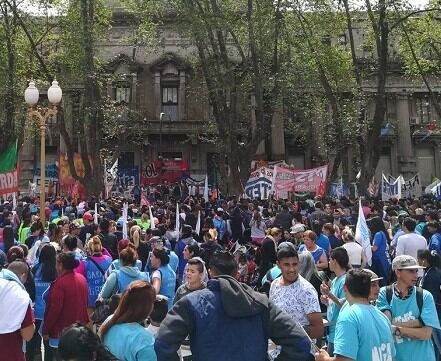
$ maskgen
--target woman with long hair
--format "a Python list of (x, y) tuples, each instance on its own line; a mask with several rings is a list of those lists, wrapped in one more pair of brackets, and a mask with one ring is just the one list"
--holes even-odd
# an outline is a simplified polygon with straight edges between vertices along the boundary
[(269, 230), (267, 235), (262, 241), (258, 257), (256, 257), (256, 262), (259, 266), (259, 273), (258, 284), (261, 284), (262, 279), (271, 268), (276, 264), (277, 258), (277, 247), (282, 238), (283, 234), (282, 229), (274, 227)]
[(253, 244), (260, 246), (262, 242), (265, 237), (265, 232), (267, 228), (267, 227), (265, 223), (262, 218), (261, 214), (259, 210), (255, 210), (253, 214), (253, 216), (250, 223), (251, 231), (251, 237)]
[(88, 294), (88, 308), (89, 316), (93, 312), (98, 295), (102, 288), (105, 282), (105, 275), (107, 270), (112, 262), (112, 257), (103, 254), (103, 249), (100, 238), (98, 236), (94, 236), (87, 242), (87, 249), (88, 257), (82, 260), (80, 265), (76, 271), (82, 274), (87, 279), (89, 293)]
[[(39, 331), (41, 325), (44, 319), (46, 303), (43, 297), (44, 293), (49, 289), (51, 283), (57, 278), (56, 259), (56, 249), (50, 244), (44, 244), (40, 253), (39, 262), (31, 269), (34, 276), (34, 280), (36, 293), (34, 306), (35, 330), (33, 338), (27, 343), (26, 350), (26, 361), (33, 361), (37, 351), (41, 344), (41, 338)], [(45, 339), (44, 343), (45, 349), (49, 349), (49, 343)], [(45, 357), (45, 361), (50, 359)], [(50, 354), (48, 351), (48, 357)]]
[[(300, 267), (299, 270), (300, 275), (313, 285), (320, 299), (321, 293), (320, 287), (324, 279), (320, 276), (313, 258), (310, 252), (303, 252), (298, 254)], [(320, 303), (321, 312), (324, 313), (326, 312), (326, 306), (322, 303)]]
[(389, 235), (386, 229), (383, 220), (377, 216), (372, 218), (367, 222), (371, 235), (372, 244), (371, 248), (372, 252), (372, 262), (371, 269), (380, 277), (384, 277), (380, 281), (380, 286), (386, 286), (391, 274), (391, 260), (389, 252), (389, 246), (390, 242)]
[(139, 360), (148, 361), (156, 361), (156, 355), (154, 349), (154, 336), (141, 325), (148, 317), (152, 311), (156, 297), (155, 290), (149, 282), (137, 280), (131, 283), (125, 291), (114, 314), (110, 316), (99, 329), (99, 334), (104, 344), (117, 359), (131, 361)]
[(320, 247), (316, 244), (317, 236), (315, 232), (308, 230), (303, 233), (303, 240), (304, 244), (299, 247), (299, 253), (307, 251), (310, 252), (314, 259), (316, 265), (319, 270), (323, 271), (328, 268), (328, 259), (326, 254), (326, 250)]
[(138, 259), (138, 255), (133, 245), (131, 243), (119, 253), (119, 269), (114, 269), (107, 278), (98, 296), (98, 300), (109, 299), (114, 293), (122, 293), (128, 286), (132, 282), (138, 280), (151, 281), (148, 273), (140, 271), (136, 265)]
[(8, 225), (3, 228), (3, 243), (0, 243), (0, 250), (3, 250), (5, 254), (7, 254), (9, 249), (13, 246), (18, 244), (18, 243), (14, 238), (14, 233), (12, 225)]
[(84, 326), (78, 323), (75, 323), (64, 330), (60, 338), (58, 351), (62, 360), (79, 361), (117, 361), (118, 359), (109, 352), (101, 341), (99, 337), (87, 327)]
[(133, 243), (136, 249), (138, 249), (140, 244), (141, 236), (141, 227), (137, 225), (135, 225), (130, 228), (130, 239), (132, 243)]
[(342, 232), (342, 239), (344, 243), (342, 247), (347, 251), (349, 257), (349, 261), (353, 269), (354, 268), (364, 268), (367, 263), (366, 255), (363, 249), (355, 240), (355, 236), (350, 228), (345, 228)]
[(176, 280), (176, 274), (169, 265), (170, 257), (164, 249), (154, 248), (151, 255), (151, 260), (152, 266), (156, 269), (152, 274), (152, 283), (156, 293), (167, 297), (169, 309), (173, 308), (173, 301), (175, 292)]
[(47, 293), (47, 299), (42, 332), (44, 340), (48, 342), (49, 346), (46, 351), (50, 354), (47, 360), (54, 360), (60, 336), (63, 329), (69, 326), (75, 322), (79, 322), (84, 325), (88, 324), (89, 318), (87, 310), (88, 298), (88, 288), (86, 279), (80, 274), (73, 271), (80, 264), (73, 252), (66, 252), (57, 255), (56, 264), (58, 275), (57, 279), (52, 283)]

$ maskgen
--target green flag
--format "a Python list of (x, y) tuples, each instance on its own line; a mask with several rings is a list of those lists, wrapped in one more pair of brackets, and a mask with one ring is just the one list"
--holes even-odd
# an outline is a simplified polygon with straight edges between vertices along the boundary
[(13, 144), (6, 149), (1, 155), (0, 153), (0, 173), (5, 173), (10, 171), (10, 170), (15, 168), (17, 161), (17, 142), (13, 142)]

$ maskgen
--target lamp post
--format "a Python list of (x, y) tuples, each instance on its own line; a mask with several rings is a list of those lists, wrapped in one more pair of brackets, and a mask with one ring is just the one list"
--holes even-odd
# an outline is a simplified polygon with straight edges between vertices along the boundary
[(29, 119), (34, 119), (38, 122), (40, 130), (40, 172), (41, 170), (40, 179), (40, 219), (44, 227), (45, 225), (45, 167), (46, 163), (45, 154), (45, 142), (46, 124), (48, 120), (56, 115), (58, 110), (57, 107), (62, 98), (62, 91), (55, 79), (49, 89), (48, 88), (47, 95), (51, 107), (42, 107), (37, 105), (39, 98), (39, 92), (35, 85), (34, 81), (30, 81), (29, 85), (24, 94), (26, 104), (28, 105), (28, 115)]

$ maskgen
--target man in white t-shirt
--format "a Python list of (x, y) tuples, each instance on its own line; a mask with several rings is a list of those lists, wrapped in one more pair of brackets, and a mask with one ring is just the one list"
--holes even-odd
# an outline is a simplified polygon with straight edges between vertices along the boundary
[(319, 338), (323, 336), (324, 327), (317, 293), (314, 287), (305, 279), (299, 273), (299, 260), (297, 252), (291, 243), (283, 242), (278, 246), (277, 263), (282, 272), (282, 276), (272, 282), (269, 295), (270, 300), (274, 302), (279, 308), (290, 316), (294, 320), (300, 323), (311, 338)]
[(416, 225), (416, 221), (412, 218), (406, 217), (402, 224), (402, 229), (405, 233), (398, 238), (396, 250), (396, 256), (405, 255), (411, 256), (416, 259), (418, 258), (417, 256), (418, 250), (427, 249), (427, 243), (426, 239), (422, 236), (414, 232)]

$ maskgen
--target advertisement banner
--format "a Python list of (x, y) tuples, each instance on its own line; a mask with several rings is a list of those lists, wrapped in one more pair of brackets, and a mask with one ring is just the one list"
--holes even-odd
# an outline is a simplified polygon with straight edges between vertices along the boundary
[(254, 199), (260, 199), (258, 200), (268, 199), (271, 193), (272, 187), (273, 170), (269, 168), (265, 167), (261, 167), (251, 173), (248, 181), (245, 186), (245, 194), (247, 198)]
[(160, 184), (161, 180), (166, 181), (169, 183), (179, 182), (183, 178), (187, 177), (189, 174), (189, 168), (188, 161), (184, 160), (178, 160), (180, 161), (172, 160), (157, 160), (148, 164), (142, 169), (141, 176), (141, 186)]
[(302, 192), (315, 193), (318, 195), (323, 195), (326, 190), (326, 183), (328, 168), (328, 164), (314, 169), (300, 170), (294, 170), (278, 166), (274, 166), (273, 185), (273, 190), (276, 198), (280, 198), (280, 194), (283, 192)]
[(139, 185), (139, 167), (134, 167), (132, 168), (118, 168), (116, 181), (116, 185), (118, 188), (129, 189), (127, 188), (132, 188), (136, 185)]
[(14, 193), (19, 191), (19, 176), (18, 174), (19, 172), (17, 168), (16, 168), (4, 173), (0, 173), (0, 195), (2, 195)]

